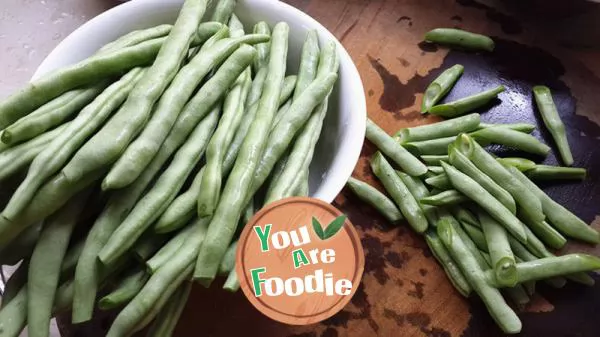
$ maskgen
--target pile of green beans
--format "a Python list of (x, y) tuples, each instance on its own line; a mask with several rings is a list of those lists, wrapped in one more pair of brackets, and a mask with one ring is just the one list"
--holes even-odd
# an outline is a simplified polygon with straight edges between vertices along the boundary
[[(545, 157), (550, 148), (529, 134), (534, 128), (527, 124), (483, 124), (478, 113), (463, 116), (427, 125), (400, 129), (389, 142), (390, 136), (372, 121), (368, 120), (366, 137), (379, 149), (370, 160), (372, 171), (385, 188), (383, 192), (356, 178), (350, 178), (346, 186), (363, 201), (372, 207), (391, 223), (401, 224), (403, 219), (418, 233), (422, 233), (429, 247), (457, 292), (466, 297), (474, 292), (483, 300), (490, 314), (505, 333), (518, 333), (521, 329), (521, 322), (504, 298), (518, 307), (528, 304), (535, 291), (535, 282), (542, 281), (556, 288), (563, 287), (568, 280), (589, 286), (594, 284), (594, 279), (586, 273), (600, 269), (600, 258), (583, 254), (570, 254), (557, 257), (549, 249), (562, 249), (567, 242), (567, 237), (594, 244), (600, 243), (600, 233), (549, 197), (531, 180), (585, 179), (586, 170), (582, 168), (547, 166), (525, 158), (498, 158), (487, 152), (484, 146), (494, 143)], [(415, 168), (426, 164), (424, 174), (416, 174)], [(439, 92), (440, 82), (429, 87)], [(421, 155), (415, 157), (407, 150)]]
[[(93, 320), (95, 309), (119, 311), (107, 335), (113, 337), (128, 336), (149, 326), (149, 336), (171, 337), (188, 298), (193, 278), (207, 287), (217, 275), (228, 276), (222, 289), (233, 292), (241, 288), (234, 268), (239, 229), (262, 205), (292, 195), (308, 195), (308, 172), (327, 112), (330, 95), (338, 79), (339, 59), (336, 41), (320, 42), (317, 31), (308, 31), (298, 68), (288, 69), (289, 26), (283, 21), (273, 26), (261, 21), (247, 31), (234, 13), (236, 0), (219, 1), (204, 23), (208, 0), (186, 0), (175, 23), (131, 32), (102, 47), (92, 57), (40, 78), (0, 103), (0, 124), (3, 129), (0, 147), (0, 180), (23, 179), (0, 215), (0, 265), (20, 265), (7, 283), (0, 310), (0, 337), (17, 337), (27, 324), (29, 336), (48, 337), (50, 319), (60, 311), (70, 310), (73, 324)], [(403, 219), (399, 209), (391, 201), (381, 206), (395, 222)], [(388, 199), (382, 193), (370, 199), (375, 204)], [(428, 169), (413, 156), (421, 175)], [(401, 146), (389, 136), (386, 143)], [(357, 189), (369, 188), (358, 183)]]

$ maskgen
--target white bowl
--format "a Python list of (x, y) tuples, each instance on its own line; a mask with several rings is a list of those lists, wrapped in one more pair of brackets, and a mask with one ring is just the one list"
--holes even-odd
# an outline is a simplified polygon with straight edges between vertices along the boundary
[[(321, 136), (310, 169), (310, 195), (331, 203), (336, 195), (340, 192), (353, 170), (359, 157), (364, 138), (366, 121), (366, 104), (362, 83), (358, 72), (348, 53), (329, 31), (311, 17), (289, 5), (275, 0), (239, 0), (235, 11), (248, 32), (257, 21), (265, 21), (271, 25), (281, 21), (287, 22), (290, 27), (288, 62), (288, 74), (297, 73), (302, 44), (308, 30), (314, 29), (318, 31), (321, 43), (331, 40), (337, 41), (340, 60), (339, 79), (330, 99), (330, 105)], [(184, 0), (134, 0), (115, 7), (94, 18), (80, 27), (60, 43), (44, 60), (34, 75), (34, 79), (47, 72), (79, 61), (91, 55), (105, 44), (133, 30), (146, 28), (165, 23), (173, 23)]]

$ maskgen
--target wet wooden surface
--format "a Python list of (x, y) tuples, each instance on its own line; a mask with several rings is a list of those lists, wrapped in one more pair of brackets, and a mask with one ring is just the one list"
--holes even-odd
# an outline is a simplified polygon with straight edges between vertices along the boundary
[[(472, 1), (428, 0), (290, 0), (291, 4), (311, 15), (334, 33), (347, 49), (357, 65), (365, 87), (369, 117), (391, 133), (402, 127), (432, 122), (436, 119), (418, 113), (422, 92), (428, 83), (446, 67), (459, 63), (465, 65), (465, 73), (447, 99), (451, 100), (502, 83), (508, 90), (482, 116), (485, 121), (502, 122), (524, 121), (540, 125), (532, 104), (531, 85), (545, 84), (551, 87), (567, 128), (577, 165), (588, 168), (589, 176), (585, 183), (568, 183), (544, 187), (551, 195), (590, 223), (598, 219), (600, 195), (600, 112), (600, 63), (595, 42), (584, 39), (561, 39), (561, 24), (566, 20), (597, 11), (598, 7), (578, 1), (559, 3), (572, 5), (552, 10), (542, 6), (553, 19), (546, 21), (540, 19), (536, 9), (522, 4), (530, 1), (505, 1), (502, 11)], [(360, 232), (366, 255), (364, 280), (351, 302), (342, 312), (319, 324), (302, 327), (287, 326), (270, 320), (257, 312), (241, 294), (229, 294), (219, 290), (220, 281), (211, 290), (195, 286), (175, 336), (236, 336), (241, 335), (325, 337), (342, 336), (418, 336), (441, 337), (470, 336), (503, 336), (478, 300), (465, 300), (452, 288), (421, 238), (404, 225), (392, 226), (344, 189), (334, 204), (347, 213)], [(519, 311), (524, 324), (522, 336), (600, 336), (600, 326), (594, 318), (600, 307), (600, 286), (587, 288), (571, 284), (560, 290), (539, 287), (539, 294), (528, 307)], [(497, 42), (496, 52), (489, 54), (477, 54), (452, 51), (421, 43), (422, 35), (431, 28), (442, 27), (459, 27), (493, 36)], [(81, 327), (65, 327), (66, 336), (100, 336), (111, 320), (106, 318)], [(367, 141), (353, 175), (375, 184), (366, 159), (375, 151)], [(542, 127), (533, 133), (551, 145), (552, 140)], [(570, 245), (568, 250), (599, 252), (585, 245)], [(554, 155), (550, 155), (543, 163), (557, 164)], [(587, 49), (576, 48), (586, 44)]]

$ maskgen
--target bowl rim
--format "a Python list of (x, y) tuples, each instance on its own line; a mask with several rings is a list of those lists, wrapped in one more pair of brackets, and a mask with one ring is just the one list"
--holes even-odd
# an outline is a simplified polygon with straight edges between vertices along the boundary
[[(271, 6), (277, 6), (276, 11), (284, 11), (309, 27), (316, 29), (329, 39), (335, 41), (340, 57), (340, 66), (347, 67), (346, 71), (352, 76), (349, 81), (353, 91), (361, 93), (352, 98), (353, 111), (352, 122), (345, 125), (344, 138), (340, 141), (337, 151), (337, 155), (331, 163), (326, 176), (312, 196), (331, 203), (342, 190), (353, 171), (358, 161), (364, 141), (367, 115), (366, 100), (364, 88), (358, 69), (347, 51), (340, 42), (330, 31), (309, 15), (294, 7), (278, 0), (238, 0), (248, 6), (267, 3)], [(77, 28), (64, 39), (45, 57), (36, 70), (31, 79), (34, 80), (58, 67), (57, 63), (60, 63), (60, 57), (88, 35), (99, 26), (104, 25), (116, 12), (120, 14), (142, 10), (147, 6), (156, 5), (168, 6), (177, 3), (183, 3), (184, 0), (132, 0), (115, 6), (90, 19)]]

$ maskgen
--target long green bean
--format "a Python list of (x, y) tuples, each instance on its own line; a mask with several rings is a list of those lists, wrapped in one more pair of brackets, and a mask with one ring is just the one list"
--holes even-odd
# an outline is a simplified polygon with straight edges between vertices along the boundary
[(41, 336), (46, 337), (50, 335), (49, 327), (55, 295), (58, 287), (63, 259), (67, 251), (68, 245), (79, 216), (86, 201), (89, 191), (84, 191), (77, 195), (62, 208), (48, 219), (45, 223), (29, 263), (29, 268), (27, 285), (28, 295), (27, 311), (28, 335), (35, 337)]
[(38, 155), (47, 147), (49, 143), (57, 137), (68, 128), (69, 123), (66, 123), (53, 130), (48, 131), (40, 135), (21, 144), (12, 147), (0, 153), (0, 181), (6, 179), (29, 165), (34, 159)]
[[(417, 177), (413, 177), (405, 173), (400, 171), (396, 171), (396, 173), (400, 178), (411, 194), (417, 201), (422, 198), (430, 197), (430, 192), (422, 181)], [(435, 225), (438, 216), (437, 213), (436, 208), (430, 205), (426, 205), (419, 203), (419, 205), (423, 211), (425, 216), (431, 225)]]
[(513, 130), (522, 132), (527, 133), (532, 133), (536, 128), (537, 127), (533, 124), (525, 123), (520, 123), (498, 124), (482, 123), (484, 122), (480, 123), (478, 129), (481, 129), (495, 127), (505, 127)]
[(582, 220), (558, 203), (553, 200), (544, 192), (532, 182), (521, 172), (517, 168), (508, 167), (509, 172), (533, 193), (541, 201), (544, 213), (546, 214), (550, 223), (558, 229), (562, 234), (590, 243), (600, 243), (600, 233), (588, 225)]
[(264, 90), (259, 102), (256, 116), (251, 126), (239, 152), (233, 168), (227, 180), (207, 233), (207, 238), (200, 249), (193, 277), (205, 286), (210, 284), (216, 275), (220, 261), (227, 249), (235, 232), (240, 217), (249, 197), (247, 193), (250, 186), (261, 155), (266, 145), (269, 130), (275, 114), (285, 72), (288, 44), (289, 26), (284, 23), (278, 23), (273, 29), (268, 69), (269, 81), (265, 82)]
[(414, 154), (423, 155), (444, 155), (448, 154), (448, 146), (456, 140), (456, 136), (449, 136), (451, 137), (446, 137), (434, 139), (419, 141), (404, 143), (403, 146), (409, 151)]
[(2, 294), (2, 300), (0, 309), (5, 307), (10, 301), (16, 297), (19, 292), (26, 284), (28, 275), (29, 265), (29, 261), (24, 260), (13, 273), (4, 285), (4, 288)]
[[(98, 54), (80, 62), (45, 75), (29, 84), (18, 92), (0, 102), (0, 128), (2, 129), (49, 101), (72, 89), (95, 81), (100, 77), (104, 78), (119, 75), (123, 72), (136, 67), (149, 65), (156, 58), (159, 51), (166, 44), (167, 36), (142, 42), (136, 45), (110, 52)], [(191, 46), (199, 45), (223, 26), (219, 23), (211, 22), (200, 25)], [(168, 45), (165, 49), (169, 53), (173, 52)]]
[(235, 242), (232, 242), (223, 258), (224, 259), (220, 262), (219, 269), (219, 274), (222, 275), (228, 275), (231, 271), (235, 269), (236, 252), (237, 248), (238, 241), (233, 241)]
[(439, 217), (435, 223), (436, 227), (441, 220), (443, 220), (450, 223), (457, 234), (463, 241), (463, 242), (467, 248), (471, 253), (477, 262), (479, 266), (482, 270), (486, 270), (492, 267), (491, 260), (488, 254), (481, 250), (480, 249), (476, 239), (472, 237), (456, 219), (445, 209), (439, 209), (438, 213)]
[(458, 221), (462, 223), (466, 223), (476, 227), (480, 228), (481, 226), (476, 216), (470, 211), (463, 207), (457, 206), (459, 207), (452, 207), (451, 210), (452, 214), (455, 216)]
[(462, 228), (468, 236), (473, 242), (481, 252), (489, 252), (488, 244), (482, 229), (467, 223), (461, 223)]
[(374, 173), (382, 183), (411, 226), (417, 233), (424, 233), (428, 226), (428, 223), (424, 213), (419, 204), (385, 158), (380, 152), (376, 152), (371, 161), (371, 167)]
[(98, 307), (102, 310), (109, 310), (117, 308), (127, 303), (137, 295), (149, 278), (149, 274), (142, 270), (138, 270), (128, 275), (120, 281), (116, 288), (108, 294), (101, 298), (98, 303)]
[(573, 158), (566, 134), (565, 127), (561, 119), (553, 99), (549, 88), (545, 86), (535, 86), (533, 89), (534, 97), (544, 123), (556, 143), (558, 150), (565, 165), (569, 166), (573, 164)]
[(240, 286), (240, 285), (235, 268), (229, 273), (229, 274), (223, 286), (223, 289), (229, 292), (235, 292), (239, 290)]
[(454, 259), (461, 269), (464, 275), (474, 289), (482, 299), (492, 317), (501, 329), (506, 333), (517, 333), (521, 331), (522, 324), (517, 316), (506, 303), (498, 290), (490, 286), (487, 281), (484, 272), (478, 265), (473, 256), (466, 247), (463, 241), (456, 233), (449, 221), (439, 221), (437, 229), (440, 238)]
[(217, 124), (220, 112), (220, 105), (217, 105), (202, 122), (197, 125), (187, 140), (177, 151), (169, 166), (160, 176), (152, 188), (141, 198), (128, 216), (116, 230), (98, 255), (101, 262), (110, 264), (126, 252), (152, 223), (161, 214), (174, 198), (193, 168), (201, 158), (212, 133)]
[(441, 190), (445, 191), (446, 190), (452, 189), (452, 185), (447, 177), (444, 172), (444, 174), (441, 174), (425, 179), (425, 182), (429, 185)]
[(505, 87), (501, 85), (494, 88), (451, 102), (440, 105), (436, 105), (429, 109), (429, 113), (449, 118), (457, 117), (458, 116), (474, 110), (487, 104), (493, 99), (497, 98), (498, 94), (505, 91)]
[(381, 150), (385, 155), (389, 157), (406, 173), (413, 176), (421, 176), (427, 172), (427, 167), (415, 157), (377, 125), (369, 119), (367, 119), (366, 139), (367, 138)]
[[(511, 248), (514, 253), (516, 258), (520, 259), (526, 262), (535, 261), (539, 259), (539, 257), (534, 255), (525, 247), (517, 240), (511, 236), (509, 236), (509, 241)], [(545, 279), (544, 282), (551, 286), (555, 288), (563, 288), (566, 284), (566, 279), (562, 277), (558, 276), (551, 278)]]
[[(253, 66), (255, 71), (258, 72), (260, 68), (265, 68), (269, 65), (269, 61), (271, 46), (271, 42), (265, 42), (256, 46), (257, 52), (257, 57), (254, 62)], [(259, 34), (265, 34), (270, 35), (271, 31), (267, 23), (263, 21), (256, 23), (253, 29), (253, 32)]]
[(217, 2), (213, 13), (209, 21), (213, 21), (218, 22), (225, 24), (229, 22), (230, 18), (232, 15), (236, 4), (236, 0), (222, 0)]
[(148, 260), (146, 262), (147, 269), (153, 274), (162, 266), (167, 263), (170, 259), (183, 245), (188, 236), (194, 231), (194, 226), (189, 226), (183, 229), (172, 238), (154, 255)]
[(477, 112), (460, 117), (427, 125), (405, 128), (398, 131), (395, 135), (399, 140), (402, 143), (422, 141), (455, 136), (464, 132), (469, 132), (477, 129), (480, 122), (480, 116)]
[(15, 144), (32, 139), (57, 126), (74, 114), (79, 112), (83, 108), (95, 99), (109, 84), (106, 80), (101, 83), (88, 88), (78, 89), (66, 93), (41, 107), (30, 114), (20, 119), (6, 128), (2, 133), (2, 142), (6, 144)]
[(470, 199), (460, 192), (454, 189), (450, 189), (421, 199), (418, 201), (422, 204), (436, 206), (446, 206), (458, 204), (468, 202)]
[(501, 203), (486, 190), (474, 180), (467, 175), (461, 172), (455, 168), (443, 162), (442, 163), (448, 177), (455, 189), (457, 189), (483, 208), (510, 231), (517, 238), (523, 242), (527, 242), (527, 237), (522, 223)]
[(448, 162), (449, 158), (447, 154), (443, 154), (445, 155), (421, 155), (420, 157), (423, 162), (428, 165), (440, 165), (440, 161), (444, 161)]
[(466, 134), (462, 134), (457, 139), (455, 145), (455, 149), (462, 152), (467, 157), (483, 172), (495, 181), (497, 184), (510, 193), (523, 212), (529, 216), (533, 221), (543, 221), (545, 218), (540, 200), (534, 194), (534, 193), (521, 182), (510, 174), (504, 166), (496, 161), (495, 158), (486, 151), (476, 142)]
[[(238, 38), (228, 38), (217, 41), (207, 49), (203, 50), (181, 69), (158, 101), (152, 117), (148, 122), (141, 133), (127, 148), (113, 166), (103, 183), (103, 189), (116, 189), (128, 185), (136, 179), (158, 151), (177, 119), (187, 101), (193, 94), (196, 88), (210, 71), (219, 65), (243, 44), (253, 44), (268, 40), (268, 35), (246, 35)], [(223, 117), (234, 117), (228, 114)]]
[(421, 109), (421, 113), (425, 113), (450, 91), (465, 69), (461, 64), (457, 64), (442, 72), (426, 89), (423, 95), (423, 100)]
[(294, 90), (293, 99), (294, 100), (298, 99), (302, 93), (317, 76), (320, 55), (320, 51), (318, 38), (318, 34), (316, 30), (308, 30), (302, 49), (299, 68), (298, 69), (298, 75), (296, 85)]
[(137, 81), (143, 76), (145, 70), (137, 68), (128, 73), (120, 80), (110, 86), (79, 114), (77, 118), (70, 123), (67, 129), (56, 138), (35, 158), (31, 164), (26, 177), (12, 196), (2, 213), (3, 216), (9, 219), (13, 219), (26, 207), (42, 184), (52, 175), (56, 173), (69, 159), (72, 155), (104, 122), (123, 102), (127, 97)]
[(403, 219), (401, 212), (389, 198), (378, 190), (370, 185), (357, 179), (351, 177), (346, 184), (360, 199), (373, 207), (382, 215), (392, 223), (396, 223), (402, 219)]
[[(192, 286), (192, 282), (185, 282), (175, 293), (157, 316), (154, 322), (150, 327), (148, 333), (148, 337), (171, 337), (187, 302)], [(235, 3), (234, 0), (229, 1)]]
[(169, 34), (172, 29), (172, 24), (163, 24), (147, 29), (135, 30), (122, 36), (111, 42), (105, 45), (99, 49), (98, 53), (109, 52), (121, 48), (132, 46), (148, 40), (165, 36)]
[(550, 152), (550, 147), (543, 143), (533, 136), (529, 135), (529, 134), (517, 131), (504, 127), (496, 127), (494, 128), (485, 128), (472, 133), (471, 135), (475, 140), (507, 146), (518, 150), (542, 156), (546, 156)]

